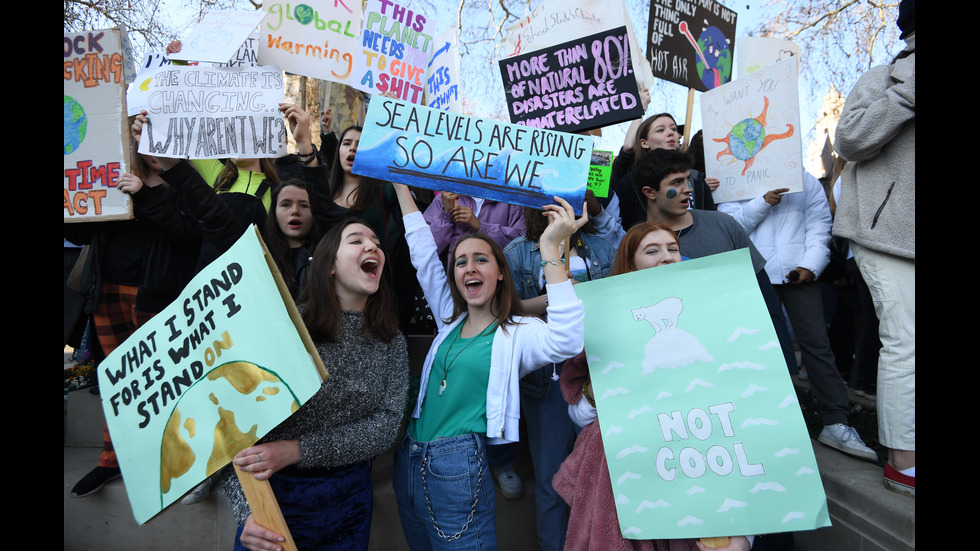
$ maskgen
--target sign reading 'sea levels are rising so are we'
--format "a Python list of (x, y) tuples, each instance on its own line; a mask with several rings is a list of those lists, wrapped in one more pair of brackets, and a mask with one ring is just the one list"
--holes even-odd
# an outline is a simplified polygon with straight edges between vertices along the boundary
[(538, 208), (555, 202), (553, 196), (563, 197), (580, 213), (584, 200), (593, 145), (591, 137), (522, 126), (432, 109), (378, 96), (370, 104), (353, 168), (355, 174), (436, 190), (445, 190), (490, 200)]

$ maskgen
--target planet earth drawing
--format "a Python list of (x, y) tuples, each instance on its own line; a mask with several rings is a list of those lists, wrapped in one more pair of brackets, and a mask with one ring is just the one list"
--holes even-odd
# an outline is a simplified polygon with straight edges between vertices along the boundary
[(64, 95), (64, 154), (67, 155), (77, 151), (86, 135), (87, 127), (87, 118), (84, 110), (80, 103), (70, 96)]

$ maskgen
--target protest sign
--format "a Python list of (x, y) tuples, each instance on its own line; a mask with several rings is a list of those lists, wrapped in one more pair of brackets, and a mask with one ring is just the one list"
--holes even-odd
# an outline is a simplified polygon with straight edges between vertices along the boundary
[(361, 25), (361, 3), (337, 1), (330, 3), (316, 3), (317, 8), (301, 3), (273, 1), (262, 3), (266, 14), (259, 27), (260, 33), (258, 60), (260, 65), (275, 65), (290, 73), (356, 86), (357, 81), (353, 79), (355, 60), (362, 50), (358, 38)]
[(565, 199), (580, 213), (583, 204), (593, 137), (530, 128), (418, 106), (379, 96), (370, 103), (353, 168), (355, 174), (436, 190), (445, 190), (496, 201), (538, 208), (553, 203), (555, 194)]
[(433, 41), (432, 52), (427, 68), (426, 75), (425, 104), (431, 108), (449, 111), (462, 112), (462, 103), (460, 91), (461, 84), (459, 62), (460, 56), (457, 43), (456, 28), (451, 26)]
[(630, 61), (630, 52), (625, 26), (546, 48), (503, 59), (499, 61), (511, 122), (538, 128), (546, 128), (569, 132), (583, 131), (641, 117), (644, 111)]
[(800, 135), (797, 61), (793, 57), (703, 94), (701, 98), (706, 175), (720, 179), (720, 185), (712, 194), (715, 203), (759, 197), (771, 189), (788, 188), (790, 193), (803, 191), (802, 145)]
[(257, 10), (242, 11), (230, 10), (215, 10), (207, 13), (190, 34), (181, 41), (181, 50), (168, 56), (173, 60), (225, 63), (234, 55), (264, 17), (264, 12)]
[(365, 10), (364, 24), (360, 39), (359, 59), (355, 66), (356, 88), (372, 94), (394, 93), (398, 99), (415, 103), (422, 103), (424, 94), (426, 70), (433, 41), (434, 28), (425, 15), (413, 11), (392, 0), (368, 0)]
[(286, 124), (278, 108), (284, 97), (283, 76), (278, 67), (261, 66), (236, 68), (190, 67), (172, 66), (154, 73), (147, 86), (146, 94), (148, 117), (139, 146), (140, 153), (158, 156), (200, 159), (225, 158), (276, 158), (286, 154)]
[(232, 56), (228, 61), (212, 64), (216, 67), (252, 67), (258, 65), (257, 58), (258, 52), (259, 34), (253, 32), (244, 42)]
[(319, 389), (326, 372), (289, 295), (254, 227), (250, 227), (234, 246), (199, 273), (172, 303), (131, 335), (97, 367), (104, 412), (136, 521), (141, 525), (230, 461), (237, 452), (251, 445), (303, 405)]
[(644, 59), (625, 5), (622, 0), (545, 0), (534, 9), (531, 14), (506, 29), (502, 50), (507, 57), (523, 54), (529, 51), (545, 49), (567, 41), (571, 37), (582, 37), (624, 26), (627, 30), (633, 73), (640, 89), (653, 86), (653, 76), (648, 63)]
[(608, 197), (609, 193), (613, 155), (613, 151), (593, 150), (592, 153), (588, 180), (587, 189), (592, 190), (595, 196), (601, 198)]
[(704, 91), (718, 87), (731, 79), (734, 57), (736, 22), (737, 14), (716, 0), (651, 0), (648, 33), (647, 54), (654, 76), (691, 88)]
[(773, 38), (759, 37), (739, 37), (739, 48), (736, 58), (737, 77), (742, 78), (749, 74), (794, 56), (798, 61), (801, 54), (801, 48), (792, 41)]
[(576, 285), (576, 293), (585, 304), (585, 346), (609, 473), (595, 473), (610, 478), (622, 535), (628, 539), (691, 538), (809, 530), (830, 525), (824, 491), (808, 434), (772, 323), (756, 280), (747, 248), (639, 271)]
[(122, 29), (112, 28), (64, 35), (64, 222), (75, 222), (129, 219), (133, 217), (131, 196), (116, 189), (118, 178), (126, 172), (130, 138), (125, 112), (126, 67), (122, 46)]

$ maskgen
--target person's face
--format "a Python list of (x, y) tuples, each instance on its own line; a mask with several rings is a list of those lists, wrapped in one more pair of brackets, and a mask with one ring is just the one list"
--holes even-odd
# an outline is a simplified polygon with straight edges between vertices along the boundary
[(313, 220), (307, 190), (294, 186), (287, 186), (282, 189), (277, 197), (276, 216), (279, 228), (285, 236), (290, 247), (300, 247), (312, 228)]
[(646, 234), (634, 254), (634, 263), (637, 270), (641, 270), (681, 261), (678, 242), (667, 230), (657, 229)]
[(458, 289), (470, 308), (481, 308), (490, 306), (497, 289), (498, 282), (504, 278), (490, 245), (481, 239), (472, 238), (461, 241), (457, 246), (454, 260), (454, 278)]
[(690, 179), (690, 170), (680, 173), (676, 173), (669, 175), (661, 181), (660, 189), (655, 191), (650, 187), (643, 188), (648, 197), (654, 200), (659, 211), (667, 218), (673, 218), (685, 215), (689, 209), (692, 190)]
[(373, 230), (362, 224), (354, 223), (344, 228), (331, 273), (334, 277), (334, 287), (344, 309), (363, 309), (368, 297), (378, 291), (385, 258), (384, 254), (379, 245), (379, 241)]
[(681, 137), (677, 130), (676, 124), (672, 118), (663, 116), (654, 120), (649, 129), (646, 136), (641, 138), (640, 142), (640, 146), (647, 150), (660, 149), (667, 149), (676, 150), (681, 147), (680, 143)]
[(361, 132), (356, 130), (350, 130), (343, 135), (339, 148), (339, 158), (342, 170), (346, 173), (351, 173), (352, 168), (359, 143)]

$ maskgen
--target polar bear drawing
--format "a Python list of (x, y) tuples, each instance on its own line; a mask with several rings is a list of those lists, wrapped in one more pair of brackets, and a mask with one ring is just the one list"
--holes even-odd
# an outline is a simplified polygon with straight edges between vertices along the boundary
[(635, 321), (648, 321), (658, 334), (669, 329), (677, 326), (677, 321), (683, 309), (683, 302), (681, 298), (673, 297), (668, 297), (651, 306), (631, 309), (632, 314)]

